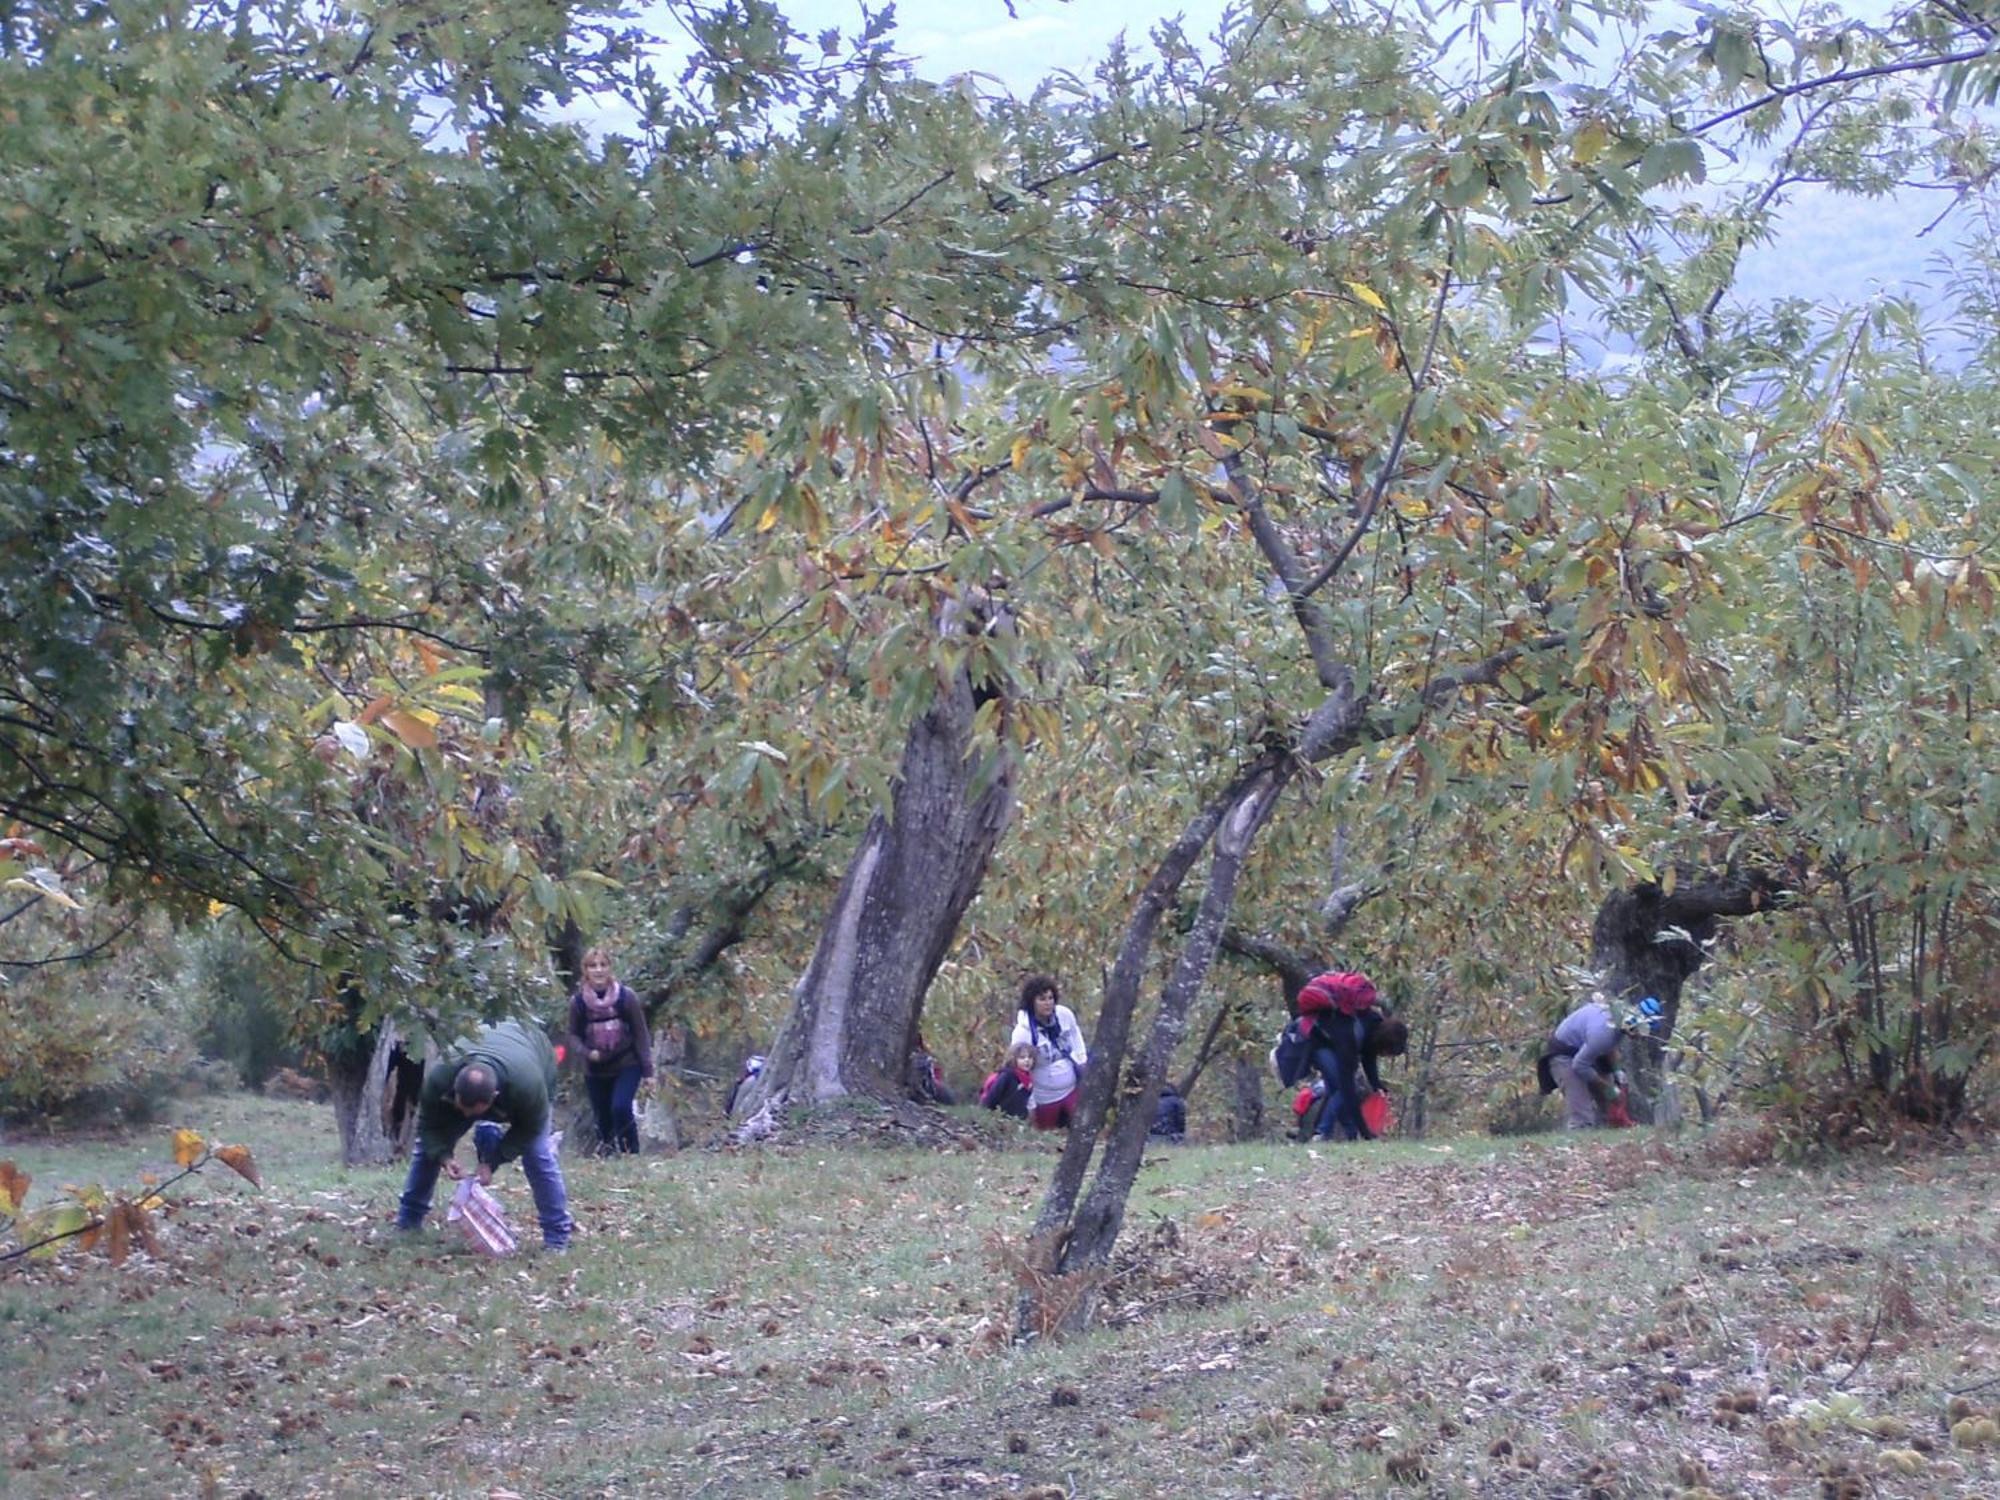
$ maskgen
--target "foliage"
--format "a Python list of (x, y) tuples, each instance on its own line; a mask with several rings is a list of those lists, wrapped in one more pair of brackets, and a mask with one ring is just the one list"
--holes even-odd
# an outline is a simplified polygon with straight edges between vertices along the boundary
[(258, 1088), (277, 1068), (298, 1066), (305, 1054), (292, 1034), (297, 1009), (285, 994), (301, 982), (296, 970), (275, 960), (269, 948), (241, 925), (225, 917), (188, 931), (181, 946), (179, 977), (187, 992), (197, 1040), (205, 1056), (228, 1061), (243, 1087)]
[[(1993, 612), (1984, 563), (1994, 403), (1986, 149), (1995, 64), (1974, 17), (1926, 6), (1881, 23), (1713, 10), (1667, 27), (1640, 13), (1615, 60), (1592, 43), (1593, 7), (1533, 6), (1507, 35), (1469, 6), (1458, 46), (1360, 7), (1260, 6), (1204, 45), (1174, 26), (1019, 98), (902, 69), (888, 17), (807, 38), (769, 4), (670, 6), (691, 40), (684, 74), (663, 80), (645, 38), (599, 8), (495, 5), (473, 16), (372, 16), (254, 2), (241, 9), (31, 6), (0, 39), (0, 187), (25, 210), (0, 222), (1, 880), (208, 921), (222, 908), (312, 975), (280, 992), (302, 1041), (360, 1049), (384, 1013), (431, 1033), (559, 1002), (546, 950), (567, 931), (605, 938), (666, 989), (697, 940), (682, 915), (728, 909), (750, 942), (673, 999), (694, 1031), (773, 1031), (825, 895), (941, 670), (963, 664), (1014, 689), (977, 732), (1025, 748), (1020, 818), (933, 992), (932, 1045), (983, 1073), (1019, 970), (1048, 967), (1088, 991), (1161, 847), (1247, 761), (1300, 751), (1338, 683), (1361, 718), (1301, 779), (1243, 875), (1241, 920), (1309, 947), (1334, 848), (1373, 897), (1346, 955), (1440, 1002), (1445, 1041), (1535, 1031), (1561, 1003), (1590, 898), (1609, 885), (1764, 858), (1792, 865), (1822, 904), (1819, 935), (1782, 934), (1776, 990), (1811, 1000), (1875, 1088), (1974, 1071), (1980, 1018), (1961, 1000), (1987, 951), (1992, 879), (1984, 717)], [(1895, 302), (1822, 314), (1741, 302), (1733, 279), (1800, 185), (1868, 193), (1920, 172), (1963, 191), (1972, 243), (1953, 266), (1951, 341)], [(1018, 634), (942, 643), (925, 626), (941, 601), (971, 585), (1005, 592)]]
[[(161, 921), (112, 930), (89, 961), (0, 973), (0, 1118), (62, 1118), (109, 1123), (142, 1123), (162, 1115), (184, 1083), (197, 1055), (186, 994), (173, 979), (172, 938)], [(100, 946), (97, 923), (70, 913), (52, 919), (32, 913), (18, 917), (9, 936), (29, 951), (60, 951)]]
[(178, 1172), (163, 1179), (146, 1173), (138, 1190), (113, 1193), (100, 1186), (65, 1184), (57, 1201), (31, 1211), (26, 1204), (33, 1180), (10, 1160), (0, 1162), (0, 1265), (33, 1257), (49, 1258), (70, 1248), (85, 1253), (101, 1248), (111, 1265), (122, 1266), (135, 1245), (157, 1260), (161, 1252), (154, 1219), (171, 1207), (167, 1192), (215, 1160), (256, 1187), (261, 1187), (260, 1173), (249, 1148), (235, 1144), (213, 1145), (192, 1129), (178, 1128), (172, 1132), (171, 1151)]
[(1501, 1137), (1540, 1134), (1555, 1130), (1561, 1122), (1560, 1102), (1553, 1096), (1544, 1096), (1532, 1087), (1522, 1087), (1518, 1084), (1505, 1090), (1487, 1106), (1484, 1125), (1488, 1134)]

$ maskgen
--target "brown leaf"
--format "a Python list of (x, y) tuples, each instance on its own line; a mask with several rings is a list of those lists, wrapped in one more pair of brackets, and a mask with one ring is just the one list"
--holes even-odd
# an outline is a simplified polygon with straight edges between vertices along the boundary
[(214, 1153), (217, 1159), (255, 1186), (261, 1188), (261, 1179), (249, 1148), (241, 1145), (227, 1145), (216, 1149)]
[(203, 1136), (189, 1129), (181, 1128), (173, 1131), (172, 1142), (173, 1155), (176, 1164), (183, 1168), (191, 1167), (201, 1156), (205, 1148)]
[(129, 1254), (130, 1236), (130, 1227), (125, 1211), (126, 1205), (120, 1204), (113, 1207), (106, 1222), (106, 1243), (108, 1256), (114, 1266), (123, 1264)]
[(0, 1212), (11, 1215), (18, 1212), (25, 1201), (31, 1179), (29, 1175), (21, 1171), (12, 1160), (0, 1161)]
[(140, 1204), (126, 1204), (125, 1210), (133, 1235), (142, 1244), (148, 1255), (158, 1259), (160, 1255), (159, 1245), (154, 1231), (152, 1216)]
[(380, 714), (380, 723), (412, 750), (437, 748), (438, 738), (432, 726), (410, 711), (394, 707)]

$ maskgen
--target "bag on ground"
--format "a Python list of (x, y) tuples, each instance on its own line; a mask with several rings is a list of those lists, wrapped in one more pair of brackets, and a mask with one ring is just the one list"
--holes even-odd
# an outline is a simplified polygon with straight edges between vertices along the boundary
[(512, 1254), (518, 1247), (518, 1241), (508, 1225), (499, 1201), (473, 1177), (466, 1177), (460, 1181), (446, 1216), (447, 1222), (455, 1222), (460, 1225), (474, 1249), (485, 1255), (499, 1257)]

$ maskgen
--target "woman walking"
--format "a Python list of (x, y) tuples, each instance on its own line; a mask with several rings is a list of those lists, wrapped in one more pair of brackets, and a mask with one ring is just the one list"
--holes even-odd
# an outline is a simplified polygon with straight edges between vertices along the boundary
[(583, 980), (570, 1000), (568, 1029), (572, 1048), (584, 1061), (586, 1089), (596, 1122), (600, 1153), (636, 1154), (641, 1150), (634, 1103), (642, 1083), (654, 1076), (654, 1064), (644, 1010), (635, 994), (615, 978), (609, 956), (604, 949), (593, 948), (583, 956)]

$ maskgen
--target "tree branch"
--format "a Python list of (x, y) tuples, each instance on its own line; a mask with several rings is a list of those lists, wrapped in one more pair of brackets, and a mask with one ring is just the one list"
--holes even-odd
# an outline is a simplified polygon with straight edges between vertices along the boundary
[(1412, 379), (1412, 393), (1402, 412), (1386, 459), (1364, 509), (1347, 541), (1321, 571), (1304, 589), (1306, 596), (1315, 593), (1338, 573), (1368, 530), (1395, 475), (1417, 402), (1432, 370), (1448, 296), (1453, 280), (1453, 267), (1449, 261), (1442, 276), (1421, 367)]
[(1841, 71), (1777, 88), (1759, 98), (1714, 116), (1690, 128), (1687, 135), (1698, 135), (1767, 105), (1787, 98), (1843, 83), (1938, 68), (1959, 63), (1976, 61), (1993, 55), (1988, 47), (1951, 53), (1864, 68)]
[(139, 918), (135, 915), (100, 941), (85, 949), (76, 952), (35, 960), (16, 960), (0, 958), (0, 968), (13, 969), (37, 969), (72, 962), (81, 962), (89, 959), (114, 943), (137, 924)]

